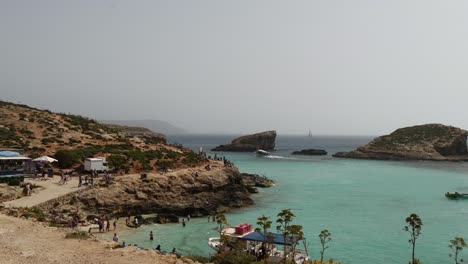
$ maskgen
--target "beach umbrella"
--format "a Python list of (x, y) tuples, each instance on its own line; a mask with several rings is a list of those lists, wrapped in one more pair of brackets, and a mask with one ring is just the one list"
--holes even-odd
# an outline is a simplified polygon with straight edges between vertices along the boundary
[(44, 162), (53, 163), (51, 162), (55, 162), (59, 161), (55, 159), (47, 156), (44, 156), (37, 158), (32, 161)]

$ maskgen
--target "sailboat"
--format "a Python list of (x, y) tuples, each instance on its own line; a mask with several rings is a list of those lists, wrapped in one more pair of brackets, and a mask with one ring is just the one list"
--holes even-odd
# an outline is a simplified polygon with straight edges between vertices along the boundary
[(310, 129), (309, 132), (308, 137), (312, 137), (312, 134)]

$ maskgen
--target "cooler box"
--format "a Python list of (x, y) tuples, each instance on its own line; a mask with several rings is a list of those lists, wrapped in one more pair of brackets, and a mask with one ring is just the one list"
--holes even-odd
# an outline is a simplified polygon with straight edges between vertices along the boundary
[(252, 228), (251, 224), (246, 223), (242, 223), (235, 227), (235, 233), (239, 235), (243, 235), (247, 233), (251, 232)]

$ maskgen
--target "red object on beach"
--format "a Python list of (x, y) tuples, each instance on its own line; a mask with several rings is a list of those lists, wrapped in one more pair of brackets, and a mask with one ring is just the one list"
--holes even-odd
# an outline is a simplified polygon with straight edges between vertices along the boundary
[(243, 235), (252, 231), (252, 225), (248, 223), (242, 223), (235, 227), (235, 233), (239, 235)]

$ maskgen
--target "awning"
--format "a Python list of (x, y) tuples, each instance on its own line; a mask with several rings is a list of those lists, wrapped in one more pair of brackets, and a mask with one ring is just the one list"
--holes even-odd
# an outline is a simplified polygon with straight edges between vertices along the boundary
[(22, 156), (8, 157), (4, 157), (0, 156), (0, 161), (3, 160), (30, 160), (30, 158)]
[(11, 151), (0, 151), (0, 157), (14, 157), (19, 156), (21, 155), (17, 152)]
[[(242, 240), (255, 241), (259, 242), (263, 242), (265, 239), (264, 233), (262, 232), (252, 232), (240, 238)], [(273, 239), (269, 241), (272, 242), (273, 244), (282, 245), (286, 245), (291, 246), (291, 243), (287, 241), (285, 242), (283, 237), (284, 236), (280, 234), (270, 233), (271, 236), (272, 234)]]

